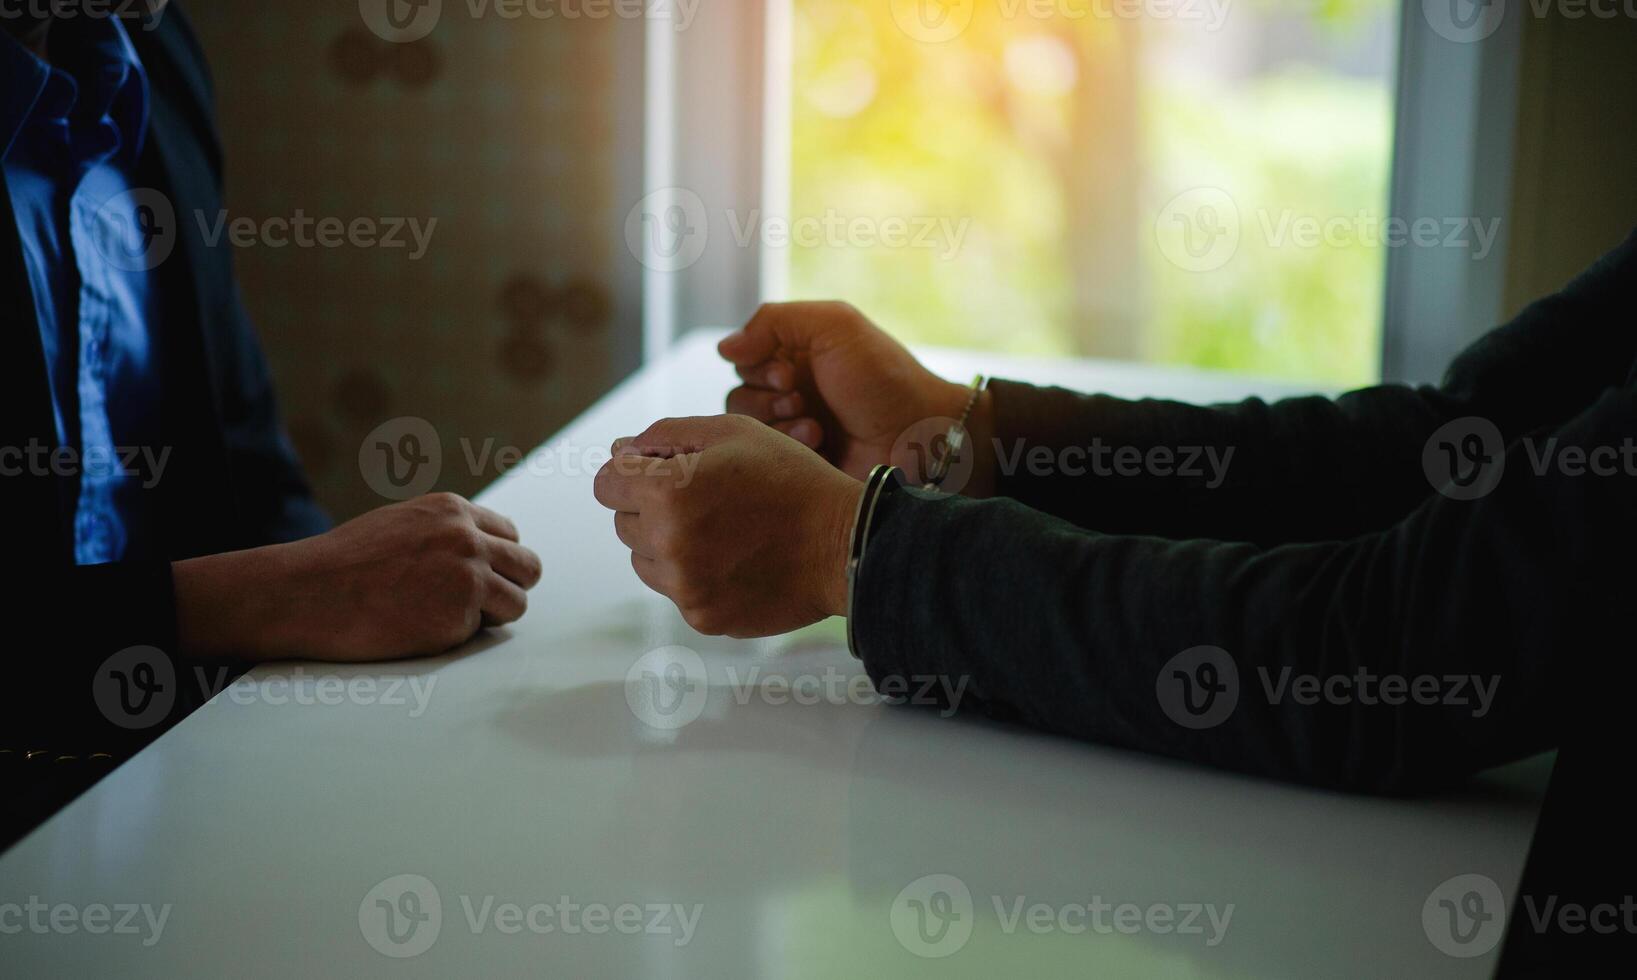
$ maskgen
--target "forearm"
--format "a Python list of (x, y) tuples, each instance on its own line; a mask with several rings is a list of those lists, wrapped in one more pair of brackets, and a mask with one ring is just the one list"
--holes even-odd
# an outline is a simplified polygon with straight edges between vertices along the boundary
[[(939, 676), (969, 704), (992, 703), (1040, 728), (1228, 768), (1355, 789), (1405, 791), (1436, 786), (1554, 745), (1564, 713), (1563, 689), (1574, 675), (1617, 653), (1583, 637), (1615, 633), (1610, 595), (1630, 590), (1630, 576), (1615, 584), (1599, 577), (1637, 530), (1629, 478), (1536, 476), (1521, 448), (1509, 457), (1506, 476), (1490, 496), (1467, 502), (1435, 496), (1394, 527), (1359, 539), (1264, 548), (1242, 543), (1167, 540), (1089, 532), (1007, 501), (925, 500), (900, 493), (885, 500), (858, 579), (853, 628), (872, 678)], [(1193, 730), (1168, 714), (1157, 687), (1171, 658), (1203, 644), (1226, 650), (1237, 671), (1237, 702), (1229, 716), (1207, 729)], [(1556, 435), (1562, 446), (1614, 445), (1637, 425), (1632, 396), (1623, 392)], [(1390, 704), (1381, 698), (1386, 677), (1407, 696), (1418, 682), (1437, 688), (1437, 701)], [(1304, 677), (1345, 682), (1309, 704), (1289, 685)]]
[(1421, 462), (1427, 439), (1441, 424), (1460, 414), (1462, 405), (1434, 390), (1388, 386), (1351, 393), (1336, 399), (1310, 397), (1268, 403), (1255, 398), (1232, 405), (1198, 406), (1162, 400), (1136, 401), (995, 381), (989, 456), (995, 469), (995, 492), (1079, 525), (1108, 533), (1246, 541), (1268, 544), (1350, 537), (1389, 526), (1431, 490)]
[(278, 545), (176, 561), (170, 566), (174, 584), (177, 648), (191, 656), (252, 663), (281, 657), (284, 634), (291, 625), (280, 612), (278, 596), (287, 571), (286, 548)]

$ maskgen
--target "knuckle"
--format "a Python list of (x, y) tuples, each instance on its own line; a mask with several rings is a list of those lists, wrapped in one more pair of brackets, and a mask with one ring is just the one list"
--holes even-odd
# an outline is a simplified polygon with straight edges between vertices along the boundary
[(445, 530), (444, 545), (452, 555), (464, 559), (473, 559), (479, 557), (483, 552), (482, 534), (475, 526), (462, 522), (454, 522)]
[(694, 630), (700, 634), (710, 636), (721, 635), (723, 631), (720, 621), (720, 616), (713, 610), (700, 607), (690, 607), (684, 609), (682, 614), (685, 622)]
[(485, 590), (485, 576), (483, 570), (473, 563), (468, 563), (463, 566), (463, 571), (459, 579), (460, 593), (464, 600), (465, 605), (469, 607), (479, 605)]
[(674, 592), (673, 598), (680, 606), (698, 611), (708, 610), (712, 604), (711, 590), (696, 576), (684, 573)]
[(443, 491), (427, 495), (426, 501), (436, 512), (448, 515), (460, 514), (464, 512), (465, 502), (464, 498), (452, 492)]
[(447, 649), (458, 645), (464, 642), (474, 634), (478, 625), (476, 617), (470, 614), (460, 613), (450, 619), (447, 625), (441, 632), (441, 645)]

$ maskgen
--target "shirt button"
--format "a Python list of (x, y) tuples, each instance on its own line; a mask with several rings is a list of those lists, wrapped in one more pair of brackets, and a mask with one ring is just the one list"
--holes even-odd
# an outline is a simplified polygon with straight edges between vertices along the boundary
[(109, 556), (111, 535), (107, 517), (99, 512), (82, 512), (77, 520), (80, 542), (80, 550), (82, 558), (88, 558), (93, 561), (106, 561)]

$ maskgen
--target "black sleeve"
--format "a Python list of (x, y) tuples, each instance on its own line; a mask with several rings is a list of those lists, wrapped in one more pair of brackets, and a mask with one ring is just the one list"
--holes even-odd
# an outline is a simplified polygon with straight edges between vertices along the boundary
[(36, 563), (7, 582), (0, 604), (12, 650), (11, 673), (0, 689), (0, 850), (7, 847), (186, 716), (241, 673), (242, 667), (224, 662), (191, 659), (178, 655), (171, 566), (162, 560), (79, 567)]
[[(1637, 350), (1637, 239), (1636, 233), (1557, 294), (1539, 301), (1462, 352), (1439, 387), (1378, 386), (1334, 398), (1308, 397), (1268, 403), (1258, 399), (1211, 407), (1156, 400), (1134, 401), (1000, 381), (992, 383), (1000, 474), (998, 493), (1083, 526), (1109, 532), (1181, 538), (1204, 537), (1271, 544), (1344, 538), (1385, 528), (1412, 511), (1433, 488), (1422, 462), (1430, 437), (1451, 420), (1477, 415), (1495, 426), (1503, 445), (1539, 428), (1562, 425), (1607, 387), (1625, 385)], [(1102, 452), (1102, 466), (1094, 471), (1086, 449)]]
[[(1637, 395), (1611, 388), (1568, 424), (1511, 444), (1493, 490), (1471, 501), (1431, 493), (1395, 525), (1354, 539), (1267, 547), (1208, 540), (1179, 541), (1092, 532), (1008, 500), (928, 499), (905, 490), (884, 497), (859, 575), (852, 613), (860, 654), (880, 688), (934, 676), (962, 694), (962, 707), (987, 707), (1043, 729), (1223, 767), (1353, 789), (1403, 793), (1429, 788), (1554, 745), (1571, 704), (1564, 695), (1630, 649), (1614, 611), (1631, 600), (1630, 550), (1637, 514), (1631, 435), (1637, 431)], [(1364, 677), (1388, 677), (1437, 679), (1437, 703), (1386, 704), (1366, 699)], [(1352, 679), (1350, 700), (1342, 689), (1314, 704), (1300, 703), (1286, 683), (1302, 676)], [(1574, 447), (1590, 452), (1607, 475), (1573, 474), (1555, 463), (1535, 469), (1548, 441), (1557, 454)], [(1211, 721), (1179, 713), (1180, 697), (1201, 708), (1210, 700), (1182, 685), (1207, 681), (1229, 709)], [(1198, 671), (1200, 657), (1218, 658), (1216, 678)], [(1458, 676), (1490, 688), (1487, 706), (1474, 683), (1451, 690)], [(1203, 645), (1221, 649), (1179, 662), (1172, 660)]]
[(12, 658), (16, 676), (0, 688), (0, 748), (20, 752), (40, 751), (82, 759), (94, 753), (125, 757), (201, 703), (200, 677), (201, 662), (186, 661), (177, 655), (175, 606), (170, 563), (162, 560), (85, 566), (39, 565), (11, 580), (1, 606), (19, 656)]

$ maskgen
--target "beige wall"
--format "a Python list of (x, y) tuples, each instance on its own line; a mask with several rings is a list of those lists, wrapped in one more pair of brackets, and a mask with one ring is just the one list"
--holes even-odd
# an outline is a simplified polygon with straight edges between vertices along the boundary
[(460, 440), (532, 448), (605, 391), (618, 372), (625, 313), (609, 270), (624, 247), (618, 236), (611, 83), (617, 71), (614, 21), (472, 19), (465, 4), (448, 4), (435, 32), (412, 45), (390, 45), (367, 30), (352, 0), (197, 0), (186, 5), (205, 42), (216, 75), (231, 216), (388, 217), (437, 218), (425, 258), (411, 262), (406, 249), (241, 249), (236, 256), (249, 307), (261, 331), (292, 433), (322, 502), (340, 519), (386, 502), (365, 485), (356, 459), (364, 434), (394, 416), (421, 416), (436, 426), (445, 449), (440, 488), (472, 493), (496, 476), (467, 466)]
[(1637, 227), (1637, 19), (1621, 17), (1606, 20), (1585, 16), (1573, 20), (1555, 13), (1544, 18), (1529, 17), (1524, 26), (1506, 305), (1508, 316), (1534, 298), (1554, 290)]

